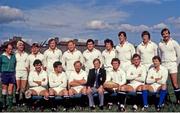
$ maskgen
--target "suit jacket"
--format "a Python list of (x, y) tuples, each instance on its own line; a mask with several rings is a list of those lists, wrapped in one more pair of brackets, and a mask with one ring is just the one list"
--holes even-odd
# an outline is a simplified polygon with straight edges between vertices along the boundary
[[(95, 68), (93, 68), (89, 70), (89, 72), (87, 81), (86, 86), (94, 87), (94, 85), (96, 78)], [(103, 85), (106, 79), (106, 70), (102, 68), (99, 69), (98, 82), (98, 86)]]

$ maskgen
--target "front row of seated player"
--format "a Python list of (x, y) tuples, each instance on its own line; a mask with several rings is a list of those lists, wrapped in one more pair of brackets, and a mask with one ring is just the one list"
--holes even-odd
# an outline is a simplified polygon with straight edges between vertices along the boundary
[[(153, 66), (147, 72), (145, 67), (140, 64), (141, 60), (140, 56), (138, 54), (134, 54), (132, 60), (132, 65), (129, 66), (126, 72), (120, 69), (120, 60), (117, 58), (113, 58), (111, 63), (113, 68), (109, 72), (100, 67), (101, 63), (99, 59), (94, 59), (93, 63), (95, 68), (89, 70), (89, 74), (82, 70), (82, 65), (80, 61), (76, 61), (74, 64), (74, 68), (75, 70), (71, 72), (67, 75), (63, 71), (62, 64), (58, 61), (53, 64), (54, 71), (48, 75), (45, 71), (42, 70), (42, 64), (40, 60), (35, 60), (33, 65), (35, 66), (35, 71), (30, 72), (28, 80), (30, 88), (26, 92), (26, 97), (29, 98), (33, 95), (39, 95), (43, 96), (45, 100), (49, 100), (49, 96), (72, 96), (76, 94), (84, 94), (88, 96), (89, 102), (89, 106), (92, 111), (95, 107), (93, 96), (94, 93), (98, 93), (99, 99), (99, 106), (102, 111), (104, 104), (104, 91), (112, 91), (119, 92), (118, 95), (119, 107), (121, 111), (125, 111), (125, 100), (127, 92), (133, 92), (142, 91), (143, 106), (143, 110), (148, 109), (148, 92), (158, 92), (160, 95), (159, 102), (157, 108), (158, 112), (160, 110), (164, 102), (164, 100), (167, 94), (167, 88), (166, 83), (168, 75), (168, 71), (165, 67), (161, 66), (161, 61), (160, 57), (156, 56), (153, 57)], [(136, 97), (133, 97), (133, 102), (135, 102), (133, 106), (134, 111), (138, 110), (137, 109), (136, 101)], [(49, 90), (47, 89), (49, 80)]]

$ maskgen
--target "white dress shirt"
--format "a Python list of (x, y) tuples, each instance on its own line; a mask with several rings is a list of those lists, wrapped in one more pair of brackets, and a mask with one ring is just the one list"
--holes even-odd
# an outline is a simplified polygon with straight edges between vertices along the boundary
[(40, 70), (42, 71), (38, 74), (36, 70), (32, 71), (31, 71), (28, 78), (28, 82), (30, 87), (35, 87), (39, 85), (33, 81), (41, 81), (41, 86), (46, 87), (48, 83), (48, 79), (47, 72), (43, 70)]
[(63, 66), (63, 68), (67, 71), (73, 71), (74, 69), (74, 62), (77, 61), (81, 61), (79, 62), (83, 63), (83, 56), (81, 52), (78, 50), (76, 49), (72, 52), (68, 51), (70, 50), (65, 51), (62, 57), (62, 61), (61, 59)]
[(101, 62), (102, 60), (102, 55), (100, 51), (94, 48), (92, 51), (89, 51), (88, 49), (83, 52), (84, 62), (84, 64), (86, 72), (90, 71), (88, 70), (91, 69), (94, 67), (93, 62), (94, 59), (96, 58), (100, 59)]
[(122, 85), (126, 84), (126, 74), (122, 69), (118, 69), (116, 72), (114, 69), (110, 69), (112, 70), (108, 72), (107, 75), (106, 82), (111, 81), (120, 85)]
[(159, 43), (160, 56), (162, 60), (162, 63), (175, 62), (177, 63), (177, 66), (180, 62), (180, 47), (178, 43), (174, 40), (171, 38), (170, 39), (166, 44), (163, 40)]
[(44, 67), (47, 67), (47, 72), (52, 72), (53, 70), (53, 66), (54, 62), (59, 61), (61, 60), (62, 56), (62, 51), (61, 50), (57, 48), (54, 50), (53, 50), (49, 48), (50, 49), (47, 49), (44, 53)]
[(26, 66), (27, 67), (31, 68), (30, 69), (30, 71), (36, 70), (35, 69), (33, 65), (34, 61), (38, 59), (42, 62), (43, 65), (44, 63), (44, 55), (39, 52), (35, 55), (34, 54), (30, 54), (27, 59)]
[(144, 66), (140, 64), (138, 67), (133, 66), (135, 65), (130, 65), (128, 68), (127, 72), (126, 73), (126, 77), (128, 81), (129, 79), (131, 84), (139, 82), (144, 83), (145, 83), (146, 75), (147, 77), (147, 72), (145, 66)]
[(58, 87), (62, 88), (66, 88), (67, 86), (67, 77), (65, 73), (65, 72), (60, 73), (57, 75), (54, 71), (52, 72), (48, 75), (49, 79), (49, 84), (50, 88)]
[(106, 48), (102, 53), (102, 59), (104, 66), (104, 67), (106, 70), (107, 71), (112, 69), (112, 67), (111, 63), (112, 59), (116, 57), (116, 53), (117, 54), (115, 49), (114, 48), (110, 51), (109, 52)]
[[(148, 71), (147, 80), (146, 78), (146, 83), (150, 84), (154, 83), (157, 83), (161, 85), (164, 84), (166, 84), (166, 82), (168, 78), (168, 71), (165, 67), (160, 65), (160, 70), (158, 71), (153, 67)], [(157, 82), (154, 80), (157, 78), (161, 78), (162, 76), (162, 79), (157, 81)]]
[(22, 52), (21, 54), (17, 51), (15, 52), (16, 60), (16, 71), (26, 71), (26, 63), (28, 56), (29, 55), (25, 52)]
[(137, 55), (138, 53), (141, 57), (141, 64), (145, 65), (146, 64), (152, 64), (152, 58), (157, 55), (158, 46), (153, 42), (151, 41), (150, 40), (146, 46), (142, 41), (142, 43), (138, 45), (137, 50)]

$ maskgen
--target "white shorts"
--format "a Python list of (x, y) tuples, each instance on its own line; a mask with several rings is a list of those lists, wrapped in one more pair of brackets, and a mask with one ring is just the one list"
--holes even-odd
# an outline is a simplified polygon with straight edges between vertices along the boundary
[(39, 95), (41, 91), (45, 90), (47, 89), (41, 86), (37, 86), (37, 87), (28, 88), (35, 91), (36, 91), (37, 95)]
[(177, 67), (178, 67), (176, 62), (163, 62), (162, 65), (167, 68), (169, 73), (171, 74), (172, 73), (177, 73), (178, 72), (177, 69), (178, 71)]
[(55, 88), (51, 88), (58, 94), (63, 90), (66, 88), (58, 87), (53, 87)]
[(78, 93), (80, 93), (83, 87), (84, 86), (76, 86), (74, 87), (70, 87), (73, 89)]
[(28, 75), (27, 71), (16, 71), (16, 80), (27, 80)]
[(156, 92), (157, 92), (158, 89), (161, 85), (157, 83), (154, 83), (150, 85), (153, 89), (155, 93)]
[(132, 88), (136, 91), (138, 87), (138, 86), (143, 85), (145, 84), (141, 82), (135, 82), (127, 84), (128, 85), (132, 87), (134, 87)]

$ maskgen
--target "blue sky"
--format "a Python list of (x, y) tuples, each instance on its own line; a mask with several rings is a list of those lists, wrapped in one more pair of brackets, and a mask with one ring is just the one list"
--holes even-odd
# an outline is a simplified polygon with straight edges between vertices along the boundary
[(130, 42), (136, 45), (141, 42), (141, 31), (148, 30), (151, 34), (152, 40), (158, 43), (161, 38), (160, 32), (162, 28), (167, 27), (171, 30), (171, 36), (180, 43), (180, 15), (179, 10), (180, 4), (180, 0), (0, 0), (0, 31), (1, 43), (9, 38), (13, 36), (21, 36), (27, 41), (31, 43), (34, 42), (41, 42), (42, 40), (46, 40), (52, 37), (58, 36), (62, 40), (68, 40), (72, 38), (77, 38), (84, 42), (89, 38), (98, 39), (102, 43), (105, 38), (111, 38), (117, 45), (118, 39), (117, 35), (119, 31), (125, 31), (127, 34), (129, 42)]

